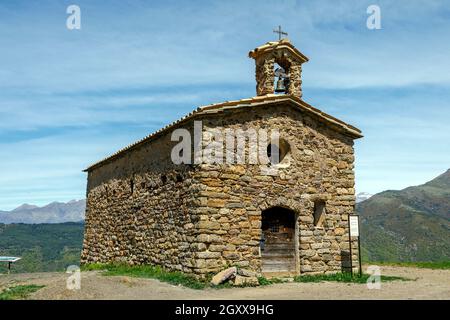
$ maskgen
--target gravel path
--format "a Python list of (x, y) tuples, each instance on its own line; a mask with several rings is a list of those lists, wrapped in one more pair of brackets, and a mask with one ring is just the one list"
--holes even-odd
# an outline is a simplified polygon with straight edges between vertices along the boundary
[(0, 275), (0, 290), (7, 286), (22, 284), (30, 284), (45, 285), (46, 287), (31, 295), (29, 299), (160, 299), (164, 300), (193, 299), (308, 299), (443, 299), (450, 300), (450, 270), (437, 270), (386, 266), (381, 269), (383, 275), (403, 276), (414, 281), (401, 281), (383, 282), (379, 290), (375, 289), (369, 290), (365, 284), (349, 284), (332, 282), (312, 283), (287, 283), (255, 288), (235, 288), (195, 290), (160, 282), (152, 279), (142, 279), (120, 276), (108, 277), (96, 272), (82, 272), (81, 290), (75, 291), (66, 290), (66, 280), (68, 275), (64, 273), (43, 273), (4, 275)]

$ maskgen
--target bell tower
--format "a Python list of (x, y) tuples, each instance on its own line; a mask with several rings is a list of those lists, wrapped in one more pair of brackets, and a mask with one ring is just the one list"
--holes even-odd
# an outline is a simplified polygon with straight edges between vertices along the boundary
[[(302, 84), (301, 76), (302, 64), (310, 60), (293, 46), (287, 38), (274, 42), (269, 42), (249, 52), (249, 57), (255, 59), (256, 69), (256, 90), (258, 96), (277, 93), (289, 94), (298, 98), (302, 98), (301, 82)], [(274, 70), (276, 63), (280, 68)], [(277, 77), (277, 85), (274, 84)]]

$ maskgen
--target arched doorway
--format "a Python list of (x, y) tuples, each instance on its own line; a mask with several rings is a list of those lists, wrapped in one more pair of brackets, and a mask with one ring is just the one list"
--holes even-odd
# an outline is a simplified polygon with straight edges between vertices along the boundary
[(262, 273), (266, 274), (271, 273), (296, 274), (296, 262), (297, 258), (296, 253), (297, 244), (296, 237), (296, 215), (294, 211), (280, 207), (275, 207), (262, 211), (262, 236), (261, 247), (262, 269)]

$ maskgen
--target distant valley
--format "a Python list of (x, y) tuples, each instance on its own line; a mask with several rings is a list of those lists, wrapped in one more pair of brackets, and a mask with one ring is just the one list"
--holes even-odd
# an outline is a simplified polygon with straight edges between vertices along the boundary
[[(19, 272), (58, 271), (63, 271), (68, 265), (79, 265), (81, 251), (83, 239), (84, 223), (67, 222), (69, 223), (45, 224), (0, 224), (0, 256), (19, 256), (23, 259), (13, 265), (13, 272)], [(6, 263), (0, 263), (0, 273), (6, 272)]]

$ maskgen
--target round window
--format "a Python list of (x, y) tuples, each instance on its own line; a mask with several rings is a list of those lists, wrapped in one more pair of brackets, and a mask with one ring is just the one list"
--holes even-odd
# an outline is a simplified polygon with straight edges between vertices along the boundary
[(278, 144), (274, 143), (270, 143), (267, 148), (267, 155), (269, 159), (269, 161), (273, 164), (277, 164), (283, 161), (283, 160), (290, 150), (290, 146), (287, 141), (283, 140), (285, 139), (279, 139)]

